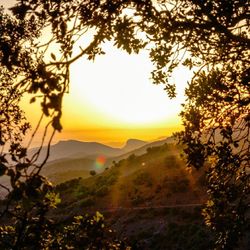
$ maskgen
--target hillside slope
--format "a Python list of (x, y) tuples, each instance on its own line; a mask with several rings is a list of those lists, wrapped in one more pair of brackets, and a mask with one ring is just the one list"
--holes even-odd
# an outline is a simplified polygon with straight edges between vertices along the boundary
[(133, 154), (127, 158), (115, 163), (107, 170), (95, 176), (85, 179), (78, 178), (61, 184), (56, 187), (56, 192), (59, 192), (62, 200), (58, 207), (56, 214), (52, 214), (53, 218), (57, 218), (60, 221), (78, 214), (91, 213), (97, 210), (104, 214), (108, 224), (117, 231), (118, 235), (122, 238), (127, 238), (133, 248), (143, 250), (148, 249), (152, 250), (157, 249), (210, 249), (212, 236), (207, 230), (202, 223), (202, 218), (200, 214), (200, 208), (206, 199), (206, 195), (204, 185), (204, 177), (202, 172), (188, 172), (183, 161), (180, 156), (180, 148), (172, 144), (166, 144), (161, 146), (148, 148), (145, 154), (137, 156)]
[(62, 200), (74, 207), (75, 213), (77, 209), (82, 210), (83, 207), (94, 209), (98, 210), (121, 207), (148, 206), (154, 205), (154, 206), (197, 203), (202, 203), (205, 199), (205, 194), (204, 190), (200, 184), (203, 181), (201, 172), (195, 172), (191, 173), (186, 170), (185, 165), (179, 155), (180, 151), (178, 147), (172, 144), (165, 144), (163, 146), (148, 148), (147, 153), (139, 156), (131, 155), (127, 158), (115, 163), (107, 170), (102, 173), (84, 180), (80, 178), (58, 185), (57, 190), (62, 194)]

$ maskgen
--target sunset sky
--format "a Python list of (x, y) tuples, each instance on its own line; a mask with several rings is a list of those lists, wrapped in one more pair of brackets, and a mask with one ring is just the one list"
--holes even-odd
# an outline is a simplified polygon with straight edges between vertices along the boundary
[[(94, 62), (83, 58), (74, 63), (71, 68), (71, 72), (70, 93), (65, 95), (63, 103), (63, 116), (62, 120), (63, 132), (56, 135), (55, 142), (60, 139), (77, 139), (85, 141), (100, 141), (115, 146), (119, 146), (126, 140), (130, 138), (136, 138), (146, 140), (151, 140), (170, 135), (181, 128), (181, 122), (178, 116), (181, 109), (181, 105), (184, 101), (184, 90), (187, 80), (190, 79), (191, 73), (186, 69), (180, 68), (175, 71), (172, 81), (176, 83), (178, 95), (176, 99), (170, 101), (162, 85), (153, 85), (150, 79), (150, 73), (153, 67), (148, 57), (148, 52), (144, 51), (137, 55), (130, 55), (113, 47), (111, 43), (106, 43), (103, 48), (107, 55), (98, 56)], [(40, 109), (38, 104), (29, 104), (29, 96), (22, 103), (28, 119), (34, 126), (38, 119), (40, 114)], [(13, 1), (4, 1), (4, 5), (9, 7)]]

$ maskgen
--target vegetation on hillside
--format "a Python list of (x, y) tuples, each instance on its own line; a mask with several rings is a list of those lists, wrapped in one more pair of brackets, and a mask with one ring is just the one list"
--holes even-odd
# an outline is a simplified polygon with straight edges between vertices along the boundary
[(204, 178), (204, 173), (197, 172), (192, 174), (188, 172), (183, 161), (179, 155), (180, 147), (173, 144), (166, 144), (161, 146), (149, 148), (145, 154), (138, 156), (133, 155), (118, 162), (114, 162), (112, 167), (102, 173), (93, 176), (87, 179), (78, 178), (61, 184), (56, 186), (56, 190), (60, 195), (62, 202), (58, 205), (58, 209), (53, 212), (51, 216), (56, 216), (58, 221), (69, 220), (73, 215), (97, 210), (104, 214), (108, 224), (111, 228), (115, 229), (122, 238), (126, 238), (129, 245), (134, 249), (183, 249), (208, 249), (213, 246), (214, 235), (205, 226), (202, 222), (201, 211), (201, 204), (206, 199), (205, 188), (200, 179)]
[[(120, 214), (115, 217), (119, 216), (120, 222), (113, 222), (113, 227), (115, 227), (122, 236), (126, 234), (133, 249), (178, 249), (183, 250), (187, 249), (192, 250), (213, 249), (214, 245), (214, 236), (202, 222), (201, 211), (201, 207), (197, 208), (175, 208), (153, 209), (143, 210), (132, 213), (127, 213), (125, 217)], [(118, 228), (122, 228), (124, 232), (121, 232)]]
[(206, 198), (205, 187), (200, 179), (204, 178), (204, 173), (198, 172), (191, 173), (187, 171), (184, 162), (179, 156), (180, 148), (172, 144), (165, 144), (165, 145), (149, 149), (147, 153), (139, 156), (134, 155), (113, 164), (110, 168), (101, 173), (86, 179), (77, 178), (58, 185), (56, 186), (56, 190), (60, 195), (62, 202), (58, 206), (63, 209), (63, 214), (66, 215), (74, 210), (73, 214), (83, 210), (87, 212), (90, 210), (106, 210), (122, 208), (130, 208), (140, 206), (157, 206), (187, 204), (201, 204)]

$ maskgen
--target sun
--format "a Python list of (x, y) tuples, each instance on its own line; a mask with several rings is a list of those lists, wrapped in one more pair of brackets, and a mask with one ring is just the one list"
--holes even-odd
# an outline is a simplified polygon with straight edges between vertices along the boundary
[(70, 91), (72, 108), (76, 104), (84, 109), (84, 105), (88, 105), (94, 112), (98, 112), (107, 117), (110, 122), (116, 122), (134, 126), (142, 126), (156, 124), (160, 124), (172, 119), (176, 118), (180, 110), (183, 97), (184, 86), (187, 80), (187, 75), (179, 70), (173, 80), (178, 81), (178, 97), (174, 100), (170, 100), (164, 90), (162, 85), (153, 85), (150, 79), (150, 73), (153, 67), (148, 57), (147, 50), (137, 55), (128, 55), (127, 53), (114, 48), (110, 43), (103, 47), (107, 55), (97, 57), (94, 62), (82, 59), (71, 66), (71, 87)]

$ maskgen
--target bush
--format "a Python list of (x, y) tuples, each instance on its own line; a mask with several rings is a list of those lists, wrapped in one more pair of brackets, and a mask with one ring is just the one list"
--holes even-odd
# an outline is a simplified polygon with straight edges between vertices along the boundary
[(133, 181), (135, 185), (144, 185), (148, 187), (151, 187), (153, 185), (153, 181), (151, 175), (147, 172), (142, 172), (144, 173), (139, 173), (135, 178)]
[(169, 177), (164, 178), (163, 182), (163, 186), (168, 189), (171, 191), (169, 192), (178, 193), (187, 192), (188, 190), (189, 185), (189, 181), (186, 177), (182, 177), (176, 176), (172, 179), (167, 178)]
[(162, 186), (158, 184), (156, 187), (155, 192), (155, 193), (159, 193), (162, 189)]
[(96, 171), (94, 170), (90, 170), (90, 174), (91, 176), (95, 176), (96, 175)]
[(194, 250), (213, 249), (213, 237), (210, 232), (206, 231), (206, 229), (200, 225), (192, 224), (179, 224), (172, 222), (170, 222), (165, 232), (155, 235), (151, 242), (151, 247), (154, 249), (165, 249)]
[(96, 190), (95, 195), (99, 197), (103, 197), (103, 196), (107, 195), (109, 190), (107, 186), (104, 186), (100, 187), (100, 188)]
[(83, 198), (89, 195), (90, 193), (90, 191), (88, 187), (84, 186), (79, 186), (78, 190), (76, 192), (76, 197), (79, 198)]
[(132, 206), (133, 205), (138, 205), (144, 202), (144, 198), (140, 195), (139, 194), (137, 195), (131, 199)]
[(174, 169), (180, 167), (180, 165), (177, 160), (176, 156), (172, 155), (167, 155), (169, 156), (166, 156), (164, 160), (164, 164), (165, 164), (167, 168), (172, 169)]
[(136, 158), (135, 154), (132, 154), (127, 158), (128, 162), (133, 163), (136, 159)]
[(61, 191), (61, 193), (68, 189), (73, 189), (78, 186), (80, 182), (83, 179), (80, 177), (78, 178), (76, 178), (62, 183), (57, 185), (55, 188), (55, 191), (60, 193)]
[(117, 181), (119, 172), (118, 173), (117, 169), (109, 169), (111, 170), (107, 171), (105, 175), (102, 175), (98, 176), (98, 177), (95, 182), (95, 185), (98, 187), (104, 186), (104, 185), (108, 186), (112, 185)]
[(82, 200), (81, 199), (80, 206), (82, 207), (86, 207), (94, 205), (95, 203), (94, 199), (92, 197), (88, 197), (86, 198)]

